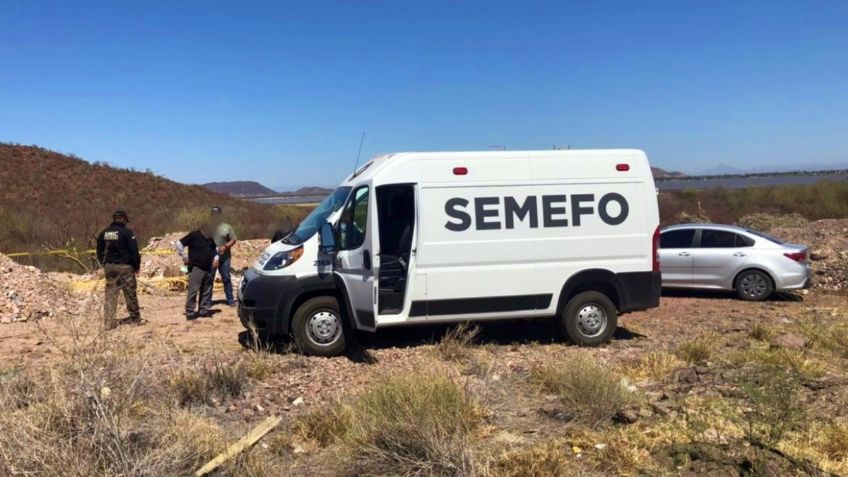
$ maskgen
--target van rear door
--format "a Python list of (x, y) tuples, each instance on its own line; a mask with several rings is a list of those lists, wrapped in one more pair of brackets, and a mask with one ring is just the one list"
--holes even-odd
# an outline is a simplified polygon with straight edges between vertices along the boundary
[(373, 223), (376, 216), (372, 211), (377, 207), (372, 199), (373, 192), (370, 184), (363, 184), (354, 189), (345, 205), (338, 223), (338, 245), (339, 249), (334, 273), (343, 281), (357, 328), (371, 331), (375, 330), (376, 294), (377, 290), (375, 280), (377, 264), (375, 258), (373, 244), (378, 243), (376, 236), (377, 228)]

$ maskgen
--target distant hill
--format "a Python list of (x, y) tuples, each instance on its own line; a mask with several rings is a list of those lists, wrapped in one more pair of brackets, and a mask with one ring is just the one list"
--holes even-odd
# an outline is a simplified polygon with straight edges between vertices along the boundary
[(221, 193), (239, 197), (256, 197), (277, 195), (277, 192), (255, 181), (230, 181), (228, 182), (214, 182), (202, 184), (202, 186), (214, 191)]
[(63, 247), (71, 242), (81, 249), (89, 248), (99, 230), (109, 224), (112, 212), (117, 209), (126, 209), (131, 219), (131, 225), (143, 246), (150, 237), (176, 231), (187, 230), (207, 218), (210, 205), (222, 206), (227, 219), (236, 229), (240, 238), (269, 237), (278, 221), (274, 215), (274, 208), (214, 192), (204, 187), (183, 184), (146, 172), (117, 168), (105, 164), (91, 163), (76, 157), (33, 146), (25, 146), (0, 143), (0, 252), (33, 251), (46, 247)]
[(329, 194), (333, 189), (326, 188), (322, 187), (313, 186), (311, 187), (302, 187), (294, 191), (289, 191), (281, 193), (281, 195), (288, 196), (325, 196)]
[(663, 169), (656, 167), (651, 167), (651, 169), (654, 179), (666, 179), (683, 178), (687, 175), (678, 171), (667, 171)]

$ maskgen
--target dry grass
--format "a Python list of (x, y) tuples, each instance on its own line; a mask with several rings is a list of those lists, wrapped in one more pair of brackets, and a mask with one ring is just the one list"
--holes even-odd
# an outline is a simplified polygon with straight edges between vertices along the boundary
[(217, 399), (235, 398), (241, 396), (247, 383), (248, 373), (248, 366), (242, 361), (230, 364), (221, 361), (217, 356), (212, 356), (207, 363), (201, 363), (177, 368), (168, 381), (169, 388), (176, 397), (179, 405), (212, 404)]
[(464, 322), (452, 328), (443, 336), (441, 340), (435, 348), (437, 356), (447, 361), (461, 362), (467, 359), (471, 352), (470, 347), (481, 330), (479, 326)]
[(701, 364), (707, 361), (711, 358), (713, 350), (715, 346), (715, 340), (708, 337), (700, 337), (695, 339), (681, 343), (678, 347), (675, 354), (678, 358), (691, 364)]
[(623, 382), (621, 377), (588, 357), (579, 356), (565, 363), (547, 363), (531, 370), (531, 381), (545, 392), (556, 394), (561, 400), (566, 412), (573, 416), (573, 422), (595, 428), (608, 424), (619, 413), (635, 403), (636, 398)]
[(340, 444), (342, 448), (330, 464), (342, 475), (470, 475), (475, 464), (468, 445), (473, 433), (484, 417), (480, 406), (467, 390), (443, 373), (415, 373), (380, 377), (348, 406), (340, 403), (306, 415), (299, 419), (295, 426), (296, 433), (321, 445)]
[[(197, 360), (178, 358), (174, 349), (154, 344), (142, 349), (115, 337), (77, 328), (72, 320), (67, 321), (77, 334), (69, 345), (55, 348), (59, 356), (49, 367), (7, 371), (0, 375), (0, 438), (0, 475), (141, 476), (188, 475), (220, 452), (243, 431), (232, 433), (208, 415), (211, 408), (202, 407), (213, 399), (239, 396), (250, 384), (250, 357), (227, 364), (213, 356)], [(247, 455), (225, 465), (221, 475), (276, 475), (268, 467), (268, 474), (257, 473), (254, 469), (265, 469)], [(193, 406), (180, 407), (180, 403)]]
[(638, 362), (626, 372), (633, 380), (645, 379), (649, 379), (655, 382), (664, 382), (678, 369), (684, 365), (684, 364), (676, 355), (663, 351), (649, 353), (641, 357)]
[(770, 346), (760, 343), (753, 343), (749, 347), (727, 355), (728, 362), (737, 366), (752, 366), (757, 368), (768, 367), (780, 367), (789, 369), (806, 378), (819, 378), (825, 373), (827, 365), (817, 360), (809, 351)]
[(339, 401), (335, 401), (303, 415), (296, 420), (293, 427), (293, 433), (302, 439), (314, 442), (323, 448), (348, 437), (351, 429), (354, 416), (352, 407)]
[(749, 336), (755, 340), (764, 341), (769, 341), (775, 334), (773, 329), (769, 326), (759, 322), (755, 322), (752, 326)]
[(503, 477), (540, 477), (574, 475), (579, 475), (576, 471), (577, 464), (570, 461), (567, 451), (567, 445), (564, 441), (553, 440), (542, 442), (526, 447), (504, 451), (497, 455), (489, 465), (489, 475)]

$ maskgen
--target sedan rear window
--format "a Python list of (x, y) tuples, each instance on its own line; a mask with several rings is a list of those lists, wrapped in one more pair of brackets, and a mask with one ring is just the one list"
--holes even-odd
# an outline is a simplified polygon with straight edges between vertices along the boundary
[(749, 247), (754, 245), (754, 240), (739, 234), (727, 231), (707, 229), (702, 229), (700, 247), (703, 248), (728, 248)]
[(700, 248), (731, 248), (736, 247), (737, 234), (730, 232), (720, 230), (702, 229)]
[(777, 244), (783, 245), (785, 242), (771, 235), (755, 230), (748, 228), (744, 229), (749, 233), (765, 239)]

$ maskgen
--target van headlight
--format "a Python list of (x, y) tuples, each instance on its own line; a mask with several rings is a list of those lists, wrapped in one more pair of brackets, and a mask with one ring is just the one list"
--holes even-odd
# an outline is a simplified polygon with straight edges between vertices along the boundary
[(297, 261), (303, 254), (303, 247), (301, 246), (291, 250), (277, 253), (268, 259), (263, 266), (263, 270), (268, 271), (278, 270), (286, 267)]

